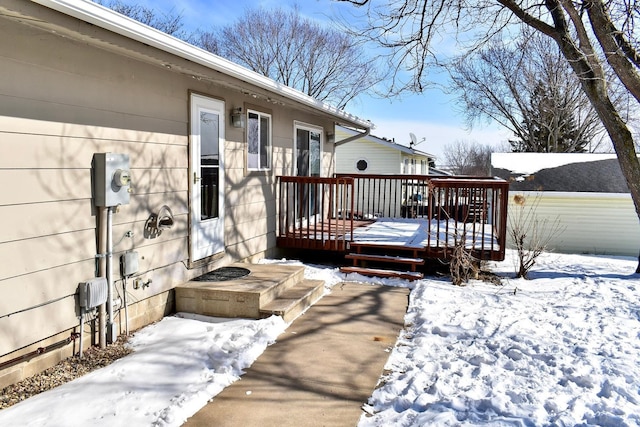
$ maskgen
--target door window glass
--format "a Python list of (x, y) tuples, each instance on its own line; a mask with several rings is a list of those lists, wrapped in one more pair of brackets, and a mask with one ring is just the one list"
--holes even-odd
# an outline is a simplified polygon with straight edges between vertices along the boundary
[(200, 111), (200, 121), (201, 163), (201, 220), (216, 218), (219, 216), (218, 196), (220, 176), (219, 171), (219, 118), (218, 114), (212, 112)]
[(310, 129), (296, 128), (296, 152), (297, 176), (312, 176), (319, 177), (321, 174), (321, 132), (309, 130)]

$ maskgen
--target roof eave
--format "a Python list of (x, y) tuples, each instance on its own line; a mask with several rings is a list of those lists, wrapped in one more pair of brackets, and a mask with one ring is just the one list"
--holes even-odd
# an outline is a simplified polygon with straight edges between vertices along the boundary
[(134, 20), (105, 7), (87, 0), (30, 0), (33, 2), (139, 42), (153, 47), (176, 56), (193, 62), (258, 87), (280, 95), (290, 100), (307, 106), (330, 115), (339, 121), (351, 123), (365, 129), (369, 129), (373, 126), (371, 122), (360, 118), (314, 98), (262, 75), (254, 72), (223, 58)]

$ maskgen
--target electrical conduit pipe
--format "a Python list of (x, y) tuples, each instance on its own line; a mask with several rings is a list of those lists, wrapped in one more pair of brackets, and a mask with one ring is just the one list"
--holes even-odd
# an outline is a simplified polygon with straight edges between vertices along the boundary
[(107, 324), (106, 326), (107, 342), (112, 343), (116, 341), (117, 333), (116, 335), (113, 313), (113, 243), (113, 207), (107, 207), (107, 237), (106, 241), (107, 245), (106, 260), (107, 297)]

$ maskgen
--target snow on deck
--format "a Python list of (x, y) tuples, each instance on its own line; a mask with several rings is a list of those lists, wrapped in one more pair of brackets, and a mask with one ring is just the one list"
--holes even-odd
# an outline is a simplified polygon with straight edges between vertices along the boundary
[(432, 220), (429, 226), (429, 220), (424, 219), (381, 218), (366, 226), (355, 229), (353, 233), (353, 243), (401, 246), (413, 248), (419, 248), (441, 246), (454, 246), (464, 237), (466, 247), (478, 249), (491, 247), (498, 248), (499, 244), (492, 232), (492, 224), (470, 223), (464, 223), (449, 219), (440, 221)]

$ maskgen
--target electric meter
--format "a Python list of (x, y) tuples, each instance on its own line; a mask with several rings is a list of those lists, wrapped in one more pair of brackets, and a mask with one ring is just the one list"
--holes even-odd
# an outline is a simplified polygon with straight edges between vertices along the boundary
[(112, 207), (129, 204), (130, 198), (130, 189), (131, 181), (129, 161), (129, 156), (125, 154), (113, 153), (95, 153), (93, 159), (93, 167), (94, 205), (104, 207)]

